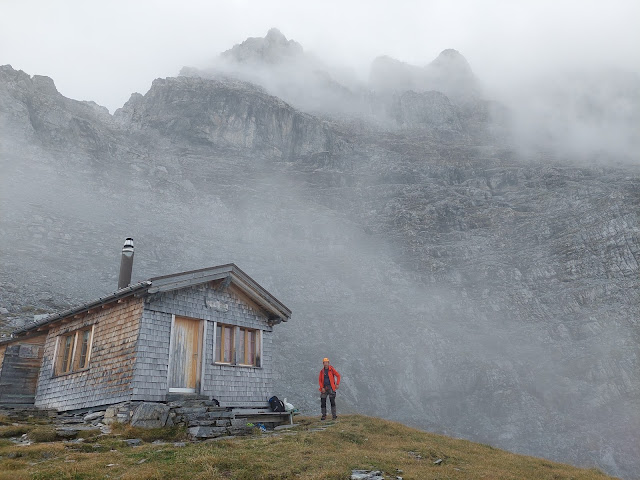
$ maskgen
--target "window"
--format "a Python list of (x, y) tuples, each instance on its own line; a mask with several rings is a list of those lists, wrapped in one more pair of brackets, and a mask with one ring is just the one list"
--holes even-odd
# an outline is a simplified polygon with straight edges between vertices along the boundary
[(54, 374), (59, 375), (81, 370), (88, 368), (91, 351), (91, 344), (93, 333), (93, 327), (86, 328), (67, 333), (58, 337), (58, 348)]
[(239, 328), (238, 355), (238, 361), (241, 365), (260, 366), (260, 332), (257, 330), (243, 328)]
[(65, 373), (71, 370), (71, 361), (73, 352), (73, 348), (74, 338), (75, 334), (65, 336), (61, 338), (63, 347), (61, 362), (59, 373)]
[(91, 334), (91, 330), (87, 329), (80, 332), (78, 332), (78, 339), (80, 347), (80, 353), (78, 357), (77, 366), (78, 369), (85, 369), (88, 365), (88, 358)]
[(218, 323), (216, 327), (215, 344), (215, 353), (214, 362), (234, 365), (260, 367), (261, 344), (261, 330), (251, 329)]
[(218, 324), (216, 328), (216, 356), (215, 358), (216, 362), (225, 363), (234, 363), (235, 327), (226, 325)]

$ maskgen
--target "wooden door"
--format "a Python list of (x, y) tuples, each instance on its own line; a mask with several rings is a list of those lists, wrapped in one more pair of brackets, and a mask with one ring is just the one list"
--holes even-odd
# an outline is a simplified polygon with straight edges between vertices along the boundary
[(200, 374), (202, 358), (202, 352), (203, 320), (175, 316), (172, 334), (169, 364), (169, 392), (195, 393), (200, 387)]

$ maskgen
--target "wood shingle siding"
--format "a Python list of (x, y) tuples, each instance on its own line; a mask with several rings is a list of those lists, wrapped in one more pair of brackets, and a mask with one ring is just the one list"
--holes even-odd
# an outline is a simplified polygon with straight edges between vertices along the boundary
[[(291, 311), (235, 265), (229, 264), (156, 278), (127, 287), (95, 300), (49, 316), (15, 331), (14, 337), (0, 345), (0, 361), (5, 360), (0, 374), (22, 379), (28, 377), (16, 373), (16, 368), (29, 364), (31, 374), (24, 385), (14, 382), (22, 396), (35, 388), (35, 406), (63, 411), (101, 406), (130, 401), (166, 401), (170, 393), (193, 394), (217, 398), (224, 406), (264, 407), (272, 394), (273, 325), (288, 321)], [(226, 334), (224, 364), (216, 354), (216, 339), (219, 324)], [(25, 347), (23, 356), (19, 344), (37, 337), (40, 343), (38, 355), (28, 355), (32, 351)]]
[[(136, 345), (143, 308), (143, 299), (131, 297), (110, 308), (106, 308), (71, 321), (65, 324), (52, 326), (46, 340), (35, 403), (37, 407), (63, 410), (76, 409), (131, 400), (131, 383), (135, 362)], [(59, 335), (92, 325), (94, 326), (93, 341), (88, 369), (55, 376), (54, 369), (57, 339)]]
[(0, 403), (7, 404), (33, 404), (36, 391), (39, 370), (43, 354), (43, 348), (46, 337), (46, 333), (21, 339), (3, 346), (4, 350), (2, 365), (0, 369)]
[[(272, 375), (272, 328), (267, 322), (267, 317), (261, 309), (237, 288), (232, 285), (220, 290), (211, 283), (157, 294), (147, 299), (141, 321), (136, 368), (132, 384), (133, 393), (132, 400), (165, 401), (169, 388), (168, 381), (169, 371), (171, 330), (174, 316), (203, 320), (204, 361), (201, 367), (201, 387), (198, 393), (216, 398), (224, 405), (264, 406), (269, 396), (273, 394), (270, 390)], [(261, 367), (252, 367), (216, 364), (214, 360), (215, 350), (215, 322), (262, 331), (262, 344)]]

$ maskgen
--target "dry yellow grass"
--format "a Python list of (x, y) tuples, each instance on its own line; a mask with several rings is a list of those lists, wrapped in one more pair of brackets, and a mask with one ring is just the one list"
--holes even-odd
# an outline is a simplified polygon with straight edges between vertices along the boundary
[(172, 444), (161, 445), (145, 444), (139, 447), (127, 447), (118, 436), (100, 437), (95, 444), (64, 444), (60, 442), (19, 447), (4, 441), (0, 444), (0, 480), (93, 479), (149, 480), (154, 479), (287, 479), (292, 478), (315, 479), (348, 479), (353, 468), (383, 470), (388, 476), (400, 475), (405, 479), (474, 479), (599, 480), (611, 478), (596, 470), (585, 470), (536, 458), (513, 454), (484, 445), (423, 432), (395, 423), (368, 417), (353, 415), (343, 417), (336, 423), (328, 422), (325, 430), (313, 431), (324, 424), (317, 420), (306, 418), (298, 419), (300, 426), (293, 430), (279, 432), (275, 435), (266, 434), (177, 447)]

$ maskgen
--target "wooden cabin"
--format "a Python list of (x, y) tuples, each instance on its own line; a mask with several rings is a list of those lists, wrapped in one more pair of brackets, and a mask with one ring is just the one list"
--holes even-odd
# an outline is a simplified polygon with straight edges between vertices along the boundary
[(273, 326), (290, 319), (291, 311), (235, 265), (230, 264), (155, 278), (119, 289), (115, 293), (31, 323), (13, 333), (13, 337), (0, 343), (0, 404), (29, 404), (61, 411), (81, 409), (130, 401), (165, 401), (173, 394), (213, 397), (224, 406), (264, 407), (272, 392)]

